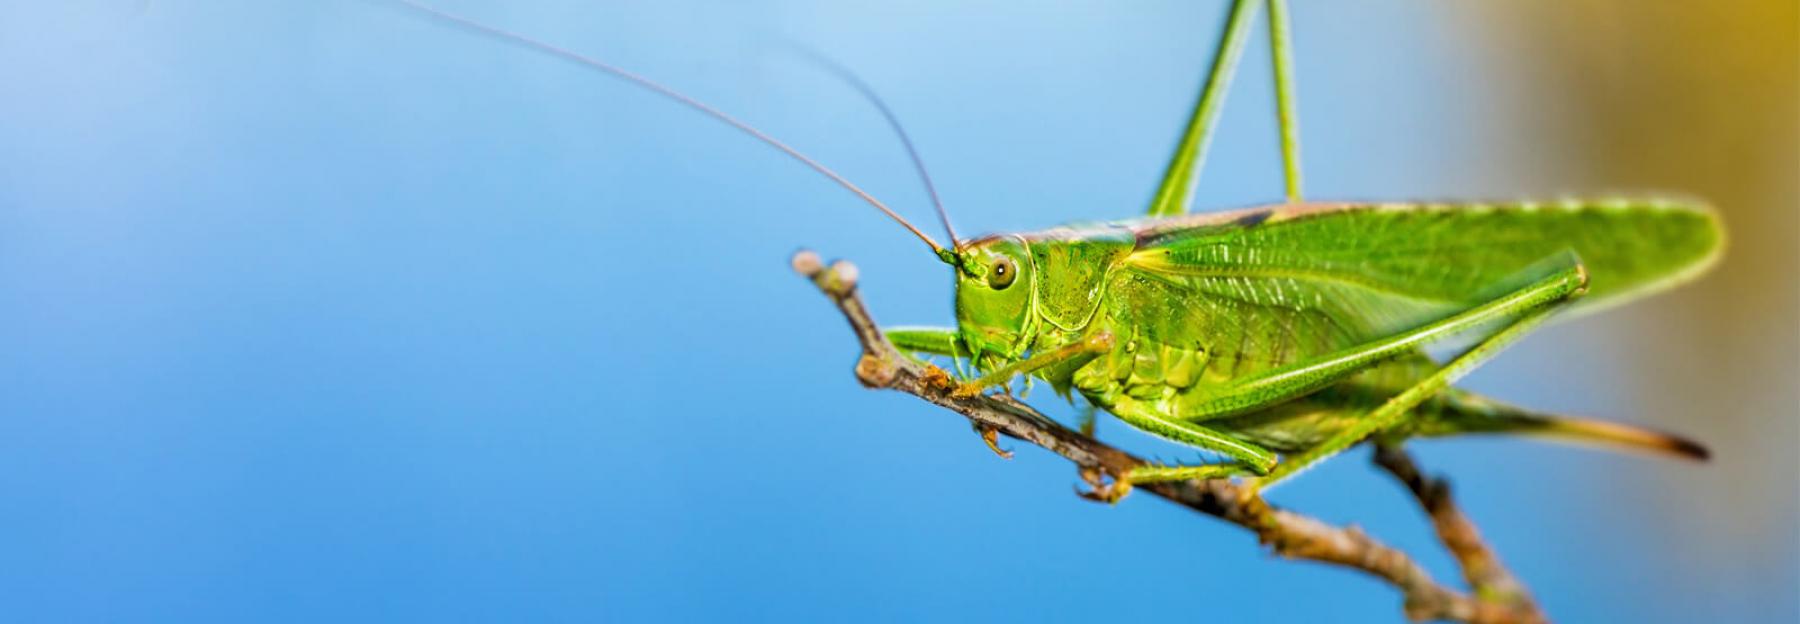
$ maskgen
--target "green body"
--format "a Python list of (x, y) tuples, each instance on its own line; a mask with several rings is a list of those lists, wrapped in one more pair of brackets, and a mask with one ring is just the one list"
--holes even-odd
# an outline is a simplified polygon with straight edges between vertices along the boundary
[[(1103, 410), (1143, 410), (1190, 422), (1285, 455), (1308, 451), (1438, 368), (1419, 348), (1404, 349), (1307, 392), (1235, 392), (1241, 381), (1291, 369), (1447, 319), (1498, 297), (1555, 268), (1571, 251), (1588, 274), (1586, 295), (1576, 309), (1608, 305), (1676, 283), (1708, 266), (1721, 246), (1721, 232), (1711, 212), (1687, 204), (1610, 201), (1477, 205), (1301, 205), (1067, 228), (973, 240), (958, 252), (956, 351), (970, 355), (983, 369), (994, 370), (1104, 333), (1114, 336), (1109, 349), (1031, 371), (1065, 395), (1072, 389)], [(1484, 431), (1557, 431), (1556, 422), (1451, 388), (1416, 406), (1406, 423), (1385, 433), (1398, 436)], [(1002, 258), (1018, 269), (1008, 287), (996, 290), (987, 277)], [(899, 329), (902, 342), (918, 334)]]
[[(1562, 310), (1592, 310), (1679, 283), (1710, 267), (1723, 247), (1723, 230), (1712, 212), (1696, 204), (1655, 199), (1493, 204), (1323, 204), (1302, 202), (1295, 95), (1285, 1), (1234, 0), (1207, 82), (1148, 209), (1149, 219), (984, 237), (934, 251), (956, 271), (956, 329), (895, 328), (887, 335), (905, 350), (970, 358), (985, 375), (966, 383), (964, 392), (1007, 385), (1020, 374), (1046, 381), (1065, 397), (1074, 392), (1140, 430), (1225, 455), (1228, 464), (1142, 468), (1119, 478), (1129, 482), (1255, 474), (1266, 485), (1364, 440), (1481, 432), (1537, 433), (1705, 458), (1705, 449), (1684, 439), (1628, 426), (1538, 414), (1456, 389), (1451, 384)], [(1287, 204), (1225, 213), (1186, 216), (1211, 134), (1254, 19), (1268, 5)], [(1471, 345), (1440, 362), (1430, 357), (1424, 347), (1456, 338)]]

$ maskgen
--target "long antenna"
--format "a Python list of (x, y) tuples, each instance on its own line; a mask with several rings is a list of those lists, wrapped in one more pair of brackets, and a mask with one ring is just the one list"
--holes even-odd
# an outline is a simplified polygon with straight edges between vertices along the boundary
[(731, 116), (706, 104), (630, 71), (555, 45), (454, 14), (411, 0), (393, 0), (400, 4), (427, 15), (480, 33), (542, 52), (615, 76), (662, 95), (727, 124), (777, 149), (842, 186), (893, 219), (926, 243), (940, 259), (946, 256), (946, 250), (931, 238), (874, 197), (837, 173), (782, 142)]
[(797, 51), (850, 85), (875, 106), (898, 137), (922, 181), (953, 247), (959, 244), (959, 239), (952, 225), (948, 214), (922, 159), (900, 121), (876, 91), (851, 70), (808, 48), (796, 47)]

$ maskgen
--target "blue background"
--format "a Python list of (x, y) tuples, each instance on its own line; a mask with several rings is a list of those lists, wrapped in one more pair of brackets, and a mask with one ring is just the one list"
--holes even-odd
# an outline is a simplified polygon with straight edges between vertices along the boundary
[[(950, 283), (915, 240), (839, 189), (730, 129), (607, 77), (471, 35), (376, 1), (230, 3), (85, 0), (0, 6), (0, 561), (0, 610), (9, 621), (920, 619), (1107, 621), (1399, 619), (1398, 594), (1359, 573), (1270, 558), (1242, 530), (1139, 495), (1111, 508), (1077, 500), (1070, 466), (1034, 448), (999, 461), (954, 417), (901, 394), (864, 392), (849, 374), (856, 349), (840, 318), (786, 264), (802, 245), (857, 261), (875, 314), (887, 323), (948, 324)], [(855, 93), (790, 53), (797, 42), (857, 69), (906, 120), (963, 232), (1018, 230), (1140, 213), (1198, 85), (1224, 10), (1215, 3), (1166, 2), (1133, 7), (941, 2), (875, 9), (835, 3), (445, 2), (447, 7), (630, 67), (735, 113), (830, 164), (926, 226), (930, 209), (894, 138)], [(1463, 504), (1547, 608), (1562, 621), (1793, 621), (1797, 578), (1791, 324), (1762, 336), (1753, 354), (1702, 351), (1664, 361), (1637, 348), (1719, 320), (1681, 301), (1722, 294), (1698, 288), (1549, 328), (1467, 382), (1516, 402), (1688, 431), (1712, 443), (1722, 459), (1709, 467), (1500, 439), (1420, 443), (1427, 468), (1454, 475)], [(1488, 24), (1428, 2), (1298, 3), (1295, 13), (1309, 195), (1322, 198), (1507, 197), (1605, 189), (1630, 180), (1585, 178), (1554, 163), (1568, 129), (1519, 110), (1539, 75), (1506, 65), (1507, 45), (1469, 38)], [(1458, 577), (1409, 499), (1356, 450), (1271, 493), (1277, 503), (1368, 530), (1419, 557), (1445, 583)], [(1278, 200), (1281, 180), (1260, 26), (1201, 184), (1201, 205), (1223, 207)], [(1736, 402), (1700, 415), (1658, 407), (1711, 389), (1726, 358), (1762, 357), (1761, 411)], [(1101, 437), (1168, 458), (1186, 454), (1103, 418)], [(1045, 392), (1033, 400), (1063, 418), (1073, 411)], [(1675, 368), (1646, 378), (1645, 359)]]

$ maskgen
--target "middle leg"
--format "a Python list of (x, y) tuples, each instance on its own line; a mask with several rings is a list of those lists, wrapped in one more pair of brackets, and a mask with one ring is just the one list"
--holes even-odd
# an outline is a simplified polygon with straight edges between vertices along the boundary
[(1108, 411), (1133, 427), (1164, 438), (1231, 457), (1232, 462), (1185, 465), (1148, 464), (1137, 466), (1122, 475), (1113, 475), (1112, 483), (1101, 486), (1096, 475), (1087, 475), (1095, 489), (1085, 497), (1110, 503), (1119, 501), (1137, 484), (1266, 474), (1277, 460), (1273, 452), (1225, 433), (1194, 423), (1173, 418), (1159, 411), (1152, 403), (1126, 398), (1109, 407)]

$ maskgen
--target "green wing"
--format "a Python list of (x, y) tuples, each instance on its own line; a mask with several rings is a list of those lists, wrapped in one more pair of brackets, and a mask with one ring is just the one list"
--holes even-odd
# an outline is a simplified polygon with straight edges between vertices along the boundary
[(1120, 307), (1161, 304), (1162, 319), (1139, 314), (1137, 320), (1165, 344), (1201, 344), (1214, 353), (1270, 367), (1295, 362), (1416, 327), (1493, 298), (1547, 261), (1573, 251), (1590, 272), (1590, 289), (1577, 308), (1594, 309), (1674, 285), (1699, 274), (1719, 256), (1724, 235), (1713, 213), (1698, 205), (1664, 201), (1571, 202), (1484, 204), (1319, 204), (1277, 207), (1129, 223), (1139, 240), (1115, 284)]

